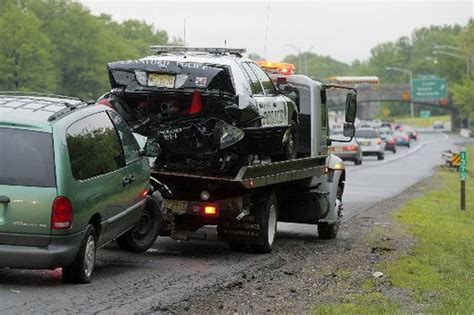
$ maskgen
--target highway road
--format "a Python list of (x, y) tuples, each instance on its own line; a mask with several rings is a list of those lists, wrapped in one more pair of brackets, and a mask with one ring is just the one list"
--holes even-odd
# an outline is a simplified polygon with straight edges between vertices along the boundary
[[(77, 312), (112, 313), (192, 311), (192, 305), (187, 305), (187, 301), (201, 291), (229, 286), (245, 272), (267, 268), (275, 268), (291, 264), (291, 257), (304, 256), (306, 250), (315, 250), (307, 245), (313, 243), (319, 246), (334, 246), (334, 242), (318, 240), (316, 226), (291, 224), (278, 224), (279, 234), (274, 252), (269, 255), (259, 255), (236, 253), (229, 250), (225, 244), (215, 241), (215, 234), (211, 232), (211, 239), (206, 241), (177, 242), (166, 238), (159, 238), (154, 247), (144, 254), (137, 255), (121, 251), (113, 244), (99, 251), (98, 261), (93, 282), (85, 285), (62, 285), (60, 270), (48, 271), (20, 270), (0, 269), (0, 314), (35, 312), (40, 313), (59, 312), (64, 313)], [(377, 161), (375, 157), (365, 157), (362, 166), (355, 166), (348, 161), (346, 191), (344, 197), (344, 213), (346, 222), (377, 203), (401, 193), (406, 189), (432, 174), (436, 166), (441, 164), (440, 153), (461, 140), (455, 136), (450, 136), (440, 133), (425, 133), (408, 149), (401, 148), (396, 154), (387, 153), (384, 161)], [(292, 256), (287, 255), (293, 251), (299, 251)]]

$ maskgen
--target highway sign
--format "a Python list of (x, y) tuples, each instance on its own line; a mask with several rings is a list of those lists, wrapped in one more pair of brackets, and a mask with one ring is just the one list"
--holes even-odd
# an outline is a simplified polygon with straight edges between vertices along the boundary
[(420, 118), (422, 118), (426, 119), (430, 118), (431, 114), (431, 111), (429, 110), (421, 110), (420, 113)]
[(447, 83), (446, 79), (436, 78), (424, 78), (422, 79), (416, 79), (412, 80), (412, 99), (416, 101), (429, 100), (437, 100), (449, 97), (448, 96), (448, 90)]
[(467, 158), (466, 151), (461, 151), (460, 153), (460, 157), (459, 174), (461, 182), (466, 180), (467, 172)]

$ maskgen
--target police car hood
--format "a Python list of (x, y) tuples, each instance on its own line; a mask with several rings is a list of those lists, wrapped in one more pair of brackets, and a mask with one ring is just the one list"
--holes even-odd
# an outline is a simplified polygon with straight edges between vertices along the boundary
[(136, 60), (131, 60), (112, 62), (107, 65), (110, 83), (112, 88), (123, 88), (127, 91), (180, 90), (198, 90), (205, 91), (209, 93), (223, 93), (235, 95), (235, 90), (231, 79), (229, 67), (227, 65), (196, 62), (190, 62), (185, 60), (178, 60), (171, 56), (168, 60), (165, 57), (155, 58), (150, 57)]

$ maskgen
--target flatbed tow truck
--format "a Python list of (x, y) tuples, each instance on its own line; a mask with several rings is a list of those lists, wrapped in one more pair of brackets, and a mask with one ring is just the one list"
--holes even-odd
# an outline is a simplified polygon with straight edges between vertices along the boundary
[[(298, 143), (301, 154), (295, 159), (278, 162), (262, 161), (256, 165), (243, 166), (234, 177), (174, 172), (152, 168), (152, 185), (162, 195), (160, 235), (178, 240), (205, 239), (206, 234), (198, 230), (205, 225), (217, 225), (218, 238), (227, 242), (232, 250), (259, 253), (268, 253), (272, 250), (277, 230), (277, 222), (291, 222), (317, 225), (319, 237), (323, 239), (331, 239), (336, 237), (342, 216), (342, 199), (346, 177), (344, 162), (335, 155), (329, 154), (327, 148), (330, 143), (326, 98), (326, 91), (332, 88), (345, 88), (336, 86), (327, 86), (302, 75), (291, 75), (291, 68), (285, 68), (285, 64), (267, 63), (260, 65), (270, 73), (273, 80), (283, 93), (293, 93), (298, 103), (300, 127), (298, 131), (300, 139), (307, 139), (308, 144)], [(348, 89), (346, 104), (346, 120), (344, 132), (349, 138), (353, 137), (357, 102), (355, 89)]]

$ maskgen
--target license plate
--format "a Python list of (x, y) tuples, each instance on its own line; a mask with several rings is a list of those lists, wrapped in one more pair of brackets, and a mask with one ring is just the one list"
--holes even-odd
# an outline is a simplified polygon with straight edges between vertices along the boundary
[(167, 209), (171, 210), (172, 213), (177, 214), (185, 214), (187, 211), (187, 202), (185, 201), (165, 200), (163, 200), (162, 205), (162, 209)]
[(175, 75), (163, 74), (149, 73), (148, 78), (148, 86), (160, 87), (167, 88), (174, 88), (175, 80)]
[(371, 144), (371, 142), (369, 141), (364, 141), (360, 142), (360, 144), (366, 146), (370, 146)]

